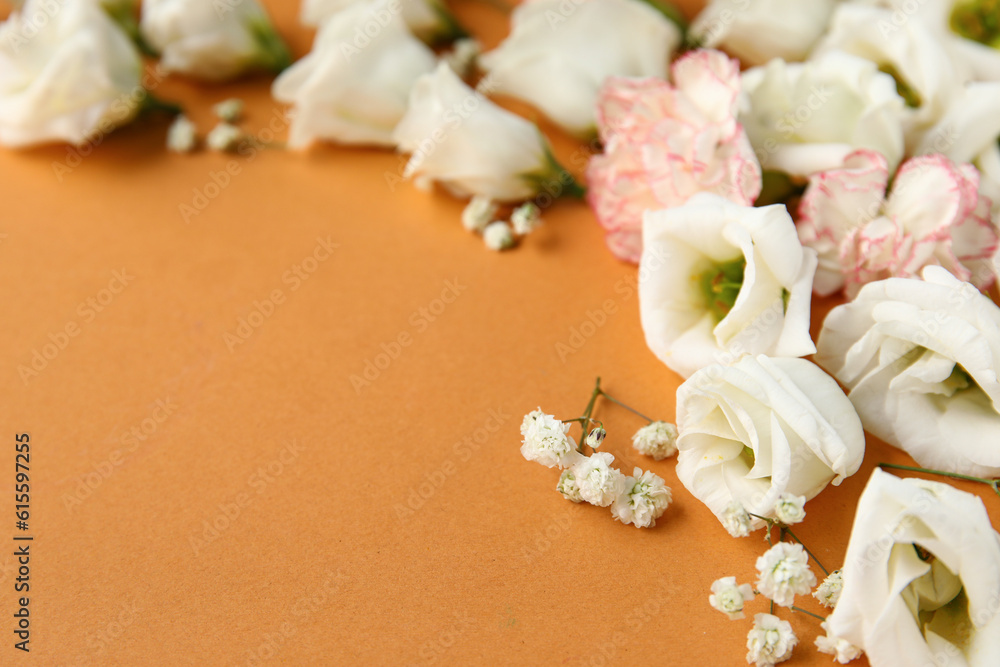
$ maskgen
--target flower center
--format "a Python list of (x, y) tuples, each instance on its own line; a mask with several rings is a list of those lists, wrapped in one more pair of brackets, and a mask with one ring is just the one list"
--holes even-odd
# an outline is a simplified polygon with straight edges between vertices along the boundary
[(973, 627), (968, 610), (968, 600), (961, 579), (930, 552), (916, 545), (898, 544), (893, 547), (893, 556), (929, 566), (927, 572), (911, 581), (901, 594), (921, 632), (926, 637), (928, 632), (934, 633), (960, 650), (964, 650), (968, 645)]
[(994, 48), (1000, 48), (1000, 0), (969, 0), (956, 4), (950, 17), (950, 27), (954, 32), (963, 37)]
[(891, 76), (895, 82), (897, 92), (908, 107), (915, 108), (920, 107), (922, 103), (922, 99), (917, 91), (911, 86), (897, 69), (891, 63), (885, 63), (879, 66), (879, 71)]
[(713, 265), (702, 273), (700, 277), (700, 286), (709, 310), (719, 322), (726, 317), (734, 305), (742, 286), (746, 261), (744, 257), (729, 262)]

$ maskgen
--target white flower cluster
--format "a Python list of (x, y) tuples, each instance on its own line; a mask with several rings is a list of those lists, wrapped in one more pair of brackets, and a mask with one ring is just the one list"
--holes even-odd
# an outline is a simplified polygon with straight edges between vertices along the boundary
[(463, 211), (461, 218), (462, 224), (468, 231), (482, 235), (485, 245), (492, 250), (499, 251), (513, 247), (519, 238), (525, 236), (541, 224), (541, 215), (539, 207), (531, 202), (525, 202), (511, 211), (509, 221), (498, 220), (497, 215), (500, 208), (498, 203), (487, 197), (475, 194)]
[[(625, 524), (632, 524), (638, 528), (653, 527), (672, 501), (672, 492), (663, 479), (652, 472), (635, 467), (631, 477), (612, 467), (615, 457), (608, 452), (594, 452), (588, 457), (578, 451), (577, 445), (568, 435), (569, 425), (544, 412), (539, 408), (525, 416), (521, 426), (522, 441), (521, 452), (525, 459), (538, 462), (547, 467), (558, 467), (563, 469), (556, 487), (557, 491), (573, 503), (585, 502), (600, 507), (610, 507), (613, 518)], [(591, 432), (587, 439), (591, 447), (599, 446), (605, 437), (603, 427)]]

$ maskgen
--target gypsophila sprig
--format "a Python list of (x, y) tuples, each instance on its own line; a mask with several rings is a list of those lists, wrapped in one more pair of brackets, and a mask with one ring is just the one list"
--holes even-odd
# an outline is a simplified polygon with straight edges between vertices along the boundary
[(572, 469), (567, 469), (562, 472), (556, 488), (566, 499), (576, 503), (584, 502), (580, 494), (580, 490), (574, 473)]
[(471, 232), (482, 233), (489, 224), (495, 220), (498, 209), (498, 205), (494, 201), (487, 197), (477, 195), (472, 197), (464, 209), (461, 215), (461, 221), (464, 228)]
[(816, 578), (808, 566), (808, 555), (802, 545), (779, 542), (758, 558), (756, 565), (759, 575), (757, 583), (757, 590), (780, 606), (791, 607), (796, 595), (809, 593), (816, 584)]
[(756, 614), (754, 625), (748, 635), (747, 644), (747, 663), (754, 663), (759, 667), (770, 667), (777, 663), (790, 659), (794, 647), (798, 641), (789, 623), (771, 614)]
[(715, 609), (726, 614), (729, 619), (737, 620), (745, 617), (743, 610), (745, 603), (753, 600), (754, 594), (751, 584), (736, 585), (736, 578), (731, 576), (718, 579), (712, 583), (711, 589), (712, 593), (709, 597), (710, 605)]
[(658, 461), (671, 456), (677, 453), (676, 441), (678, 433), (675, 425), (661, 421), (656, 421), (639, 429), (633, 437), (633, 446), (639, 453), (649, 456)]
[(804, 507), (806, 501), (806, 497), (788, 493), (782, 493), (775, 505), (775, 515), (778, 521), (787, 525), (792, 525), (800, 522), (804, 520), (806, 513)]
[(836, 662), (840, 664), (847, 664), (862, 655), (862, 650), (855, 646), (845, 639), (831, 635), (828, 623), (825, 621), (820, 625), (827, 634), (816, 637), (815, 644), (818, 651), (822, 653), (833, 655)]
[(523, 437), (521, 452), (525, 459), (538, 462), (550, 468), (556, 466), (563, 468), (571, 467), (581, 458), (572, 439), (567, 436), (570, 426), (542, 412), (540, 408), (525, 416), (521, 426), (521, 433)]
[(605, 429), (599, 426), (590, 431), (587, 437), (586, 444), (593, 449), (598, 449), (603, 442), (607, 434)]
[(823, 606), (834, 609), (840, 597), (843, 586), (842, 571), (836, 570), (826, 577), (813, 593), (813, 595)]
[(632, 476), (625, 479), (625, 490), (617, 497), (612, 506), (611, 511), (614, 518), (626, 524), (630, 523), (639, 528), (655, 526), (656, 519), (662, 516), (672, 500), (672, 492), (666, 485), (664, 480), (650, 471), (643, 472), (640, 468), (635, 467)]
[(752, 532), (752, 523), (751, 518), (743, 506), (738, 501), (733, 501), (728, 505), (721, 518), (721, 522), (729, 534), (733, 537), (746, 537)]
[(589, 503), (601, 507), (606, 507), (611, 505), (625, 489), (626, 479), (625, 475), (610, 465), (614, 460), (614, 456), (609, 453), (601, 452), (593, 454), (574, 466), (573, 473), (576, 477), (581, 497)]

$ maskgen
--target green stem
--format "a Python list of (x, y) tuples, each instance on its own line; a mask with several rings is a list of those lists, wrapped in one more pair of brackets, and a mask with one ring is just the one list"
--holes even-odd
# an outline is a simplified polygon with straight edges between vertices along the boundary
[(902, 470), (942, 476), (957, 479), (985, 484), (991, 487), (996, 494), (1000, 497), (1000, 479), (990, 479), (955, 473), (918, 467), (886, 463), (878, 463), (878, 467)]
[(792, 531), (788, 526), (782, 525), (781, 529), (783, 533), (787, 533), (789, 535), (798, 543), (802, 546), (805, 551), (822, 571), (823, 571), (824, 575), (829, 576), (829, 572), (821, 563), (818, 559), (809, 549)]
[(806, 610), (796, 606), (791, 606), (790, 609), (794, 612), (803, 613), (813, 617), (821, 621), (825, 621), (825, 618), (812, 612)]
[(770, 600), (770, 607), (769, 612), (772, 616), (774, 612), (774, 601), (772, 600)]
[(163, 112), (172, 115), (179, 115), (183, 113), (183, 109), (180, 105), (162, 100), (158, 98), (148, 91), (142, 103), (142, 111), (149, 112)]
[[(590, 420), (597, 399), (602, 393), (600, 386), (600, 377), (597, 377), (594, 390), (592, 394), (585, 410), (582, 419)], [(585, 440), (587, 435), (587, 428), (581, 423), (581, 434), (578, 443), (578, 450), (582, 455)]]
[(640, 412), (616, 399), (608, 394), (602, 390), (600, 395), (620, 406), (633, 413), (651, 423), (655, 421)]

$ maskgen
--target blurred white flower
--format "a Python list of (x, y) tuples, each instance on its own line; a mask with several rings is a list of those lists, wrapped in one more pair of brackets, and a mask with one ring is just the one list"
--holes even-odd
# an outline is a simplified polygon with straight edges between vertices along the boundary
[(793, 606), (795, 596), (808, 594), (816, 584), (816, 578), (808, 566), (808, 556), (801, 544), (792, 544), (785, 542), (779, 542), (757, 559), (756, 566), (758, 574), (757, 588), (761, 594), (772, 600), (778, 605), (788, 607)]
[(753, 587), (749, 584), (736, 585), (736, 578), (731, 576), (718, 579), (712, 583), (711, 588), (712, 593), (709, 597), (710, 606), (724, 613), (732, 620), (736, 620), (744, 618), (743, 610), (745, 603), (751, 601), (754, 596)]
[(496, 221), (487, 225), (482, 232), (485, 245), (490, 249), (496, 251), (501, 251), (513, 247), (514, 243), (514, 237), (510, 225), (503, 221)]
[[(391, 0), (376, 18), (376, 25), (382, 25), (388, 22), (392, 16), (400, 15), (407, 27), (413, 34), (429, 44), (434, 44), (465, 36), (465, 32), (441, 0)], [(328, 20), (345, 9), (358, 4), (364, 4), (365, 0), (303, 0), (301, 4), (301, 21), (308, 26), (320, 27)], [(363, 35), (366, 26), (362, 25)]]
[(541, 216), (539, 207), (531, 202), (526, 202), (515, 209), (511, 215), (510, 222), (516, 234), (523, 235), (527, 235), (541, 224)]
[(894, 170), (904, 153), (903, 120), (904, 100), (898, 95), (893, 77), (879, 71), (875, 62), (835, 50), (806, 63), (787, 63), (777, 58), (762, 66), (743, 72), (742, 87), (744, 94), (740, 118), (763, 168), (799, 177), (839, 167), (848, 154), (862, 147), (881, 152)]
[(197, 130), (195, 125), (185, 115), (181, 114), (174, 119), (168, 130), (167, 139), (167, 146), (168, 150), (181, 153), (190, 152), (197, 146)]
[[(58, 6), (56, 11), (46, 12), (43, 0), (30, 0), (19, 10), (15, 10), (0, 26), (0, 143), (14, 148), (49, 142), (67, 142), (78, 146), (131, 120), (138, 112), (145, 92), (140, 85), (142, 65), (138, 52), (129, 39), (95, 2), (69, 2)], [(35, 20), (36, 14), (46, 19), (42, 24)]]
[(447, 64), (441, 62), (435, 71), (419, 78), (411, 91), (408, 111), (396, 127), (393, 137), (402, 152), (413, 153), (404, 173), (405, 177), (426, 177), (440, 182), (457, 196), (466, 197), (478, 194), (499, 201), (524, 201), (542, 192), (569, 193), (577, 184), (555, 161), (547, 142), (533, 124), (499, 107), (463, 83)]
[(676, 453), (677, 428), (672, 424), (661, 421), (657, 421), (640, 428), (632, 437), (633, 447), (640, 453), (647, 456), (651, 456), (656, 461), (662, 460)]
[(761, 65), (774, 58), (781, 58), (787, 61), (803, 61), (827, 27), (830, 15), (835, 5), (834, 0), (711, 0), (691, 24), (690, 34), (701, 46), (722, 49), (736, 57), (747, 66)]
[(809, 334), (812, 281), (817, 262), (814, 251), (801, 247), (793, 221), (783, 205), (761, 207), (741, 206), (714, 194), (698, 193), (680, 207), (646, 213), (643, 231), (643, 253), (640, 261), (639, 306), (646, 342), (659, 359), (684, 378), (722, 358), (748, 353), (778, 356), (803, 356), (816, 351)]
[(844, 640), (864, 651), (873, 667), (944, 664), (971, 667), (995, 667), (1000, 651), (1000, 538), (994, 530), (981, 499), (945, 484), (912, 478), (900, 479), (876, 468), (859, 500), (845, 559), (843, 590), (837, 606), (826, 622), (830, 642)]
[[(747, 356), (730, 366), (713, 365), (697, 372), (677, 389), (678, 448), (677, 476), (689, 491), (710, 508), (723, 523), (733, 523), (733, 503), (737, 503), (754, 515), (773, 518), (777, 501), (785, 492), (811, 499), (832, 481), (835, 485), (858, 470), (864, 454), (866, 441), (855, 409), (834, 380), (813, 363), (802, 359), (757, 357)], [(753, 519), (755, 529), (764, 526), (763, 520)]]
[(638, 528), (655, 526), (656, 521), (664, 512), (672, 500), (671, 488), (667, 487), (664, 480), (650, 471), (643, 472), (640, 468), (635, 467), (632, 476), (625, 478), (622, 492), (616, 498), (611, 508), (613, 517), (625, 524), (633, 524)]
[(497, 204), (487, 197), (477, 195), (472, 197), (467, 205), (463, 210), (461, 218), (463, 227), (467, 230), (480, 233), (485, 229), (487, 225), (494, 221), (498, 208)]
[(747, 663), (754, 663), (759, 667), (771, 667), (775, 664), (789, 659), (798, 640), (791, 627), (790, 623), (770, 614), (756, 614), (753, 627), (748, 634), (747, 645), (748, 650)]
[(922, 466), (983, 477), (1000, 477), (1000, 384), (997, 374), (1000, 369), (1000, 308), (971, 284), (959, 280), (941, 267), (929, 266), (922, 271), (923, 280), (893, 278), (865, 285), (853, 301), (833, 309), (823, 323), (816, 360), (845, 386), (867, 432), (907, 452)]
[(274, 28), (268, 15), (256, 0), (240, 0), (236, 2), (207, 2), (203, 0), (143, 0), (140, 28), (145, 39), (160, 55), (160, 65), (165, 71), (182, 73), (197, 78), (212, 81), (228, 80), (250, 70), (263, 69), (275, 72), (281, 71), (291, 63), (291, 57), (285, 44)]
[(206, 138), (206, 144), (210, 150), (221, 152), (234, 152), (240, 144), (247, 137), (239, 127), (225, 122), (220, 122), (210, 131)]
[(608, 76), (652, 77), (665, 78), (671, 57), (682, 39), (679, 29), (654, 8), (637, 0), (590, 0), (578, 3), (567, 13), (564, 0), (535, 0), (516, 6), (511, 17), (511, 32), (498, 48), (482, 55), (479, 60), (481, 67), (489, 73), (494, 92), (513, 96), (533, 104), (559, 125), (576, 135), (585, 136), (593, 134), (595, 127), (595, 108), (599, 89)]
[(244, 108), (244, 101), (238, 98), (229, 98), (212, 106), (213, 113), (221, 120), (230, 123), (234, 123), (240, 120), (243, 114)]
[[(312, 51), (281, 74), (273, 83), (272, 92), (276, 99), (294, 106), (288, 143), (291, 148), (302, 148), (319, 139), (348, 144), (396, 146), (393, 132), (407, 110), (410, 92), (418, 78), (434, 70), (437, 60), (433, 52), (409, 32), (400, 18), (390, 15), (385, 24), (379, 24), (375, 18), (394, 0), (375, 0), (366, 3), (352, 4), (326, 21), (317, 33)], [(363, 49), (355, 45), (358, 27), (374, 21), (379, 30), (372, 36), (365, 35)]]
[(828, 575), (812, 594), (823, 606), (830, 608), (835, 608), (840, 597), (843, 586), (843, 579), (842, 570), (836, 570)]

